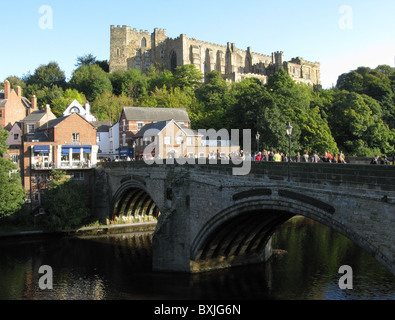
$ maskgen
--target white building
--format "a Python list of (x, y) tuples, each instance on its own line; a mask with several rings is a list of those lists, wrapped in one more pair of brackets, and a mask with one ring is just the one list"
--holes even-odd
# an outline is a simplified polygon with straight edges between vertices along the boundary
[(87, 120), (89, 122), (97, 121), (96, 117), (92, 115), (90, 111), (90, 107), (89, 103), (86, 103), (84, 107), (75, 99), (73, 101), (66, 109), (63, 113), (63, 116), (67, 116), (73, 113), (77, 113)]
[(113, 160), (120, 155), (119, 152), (119, 142), (120, 144), (119, 137), (119, 122), (116, 122), (109, 130), (109, 136), (110, 152), (110, 156), (112, 159)]
[(98, 157), (99, 159), (103, 159), (109, 157), (111, 157), (110, 138), (110, 134), (111, 122), (109, 121), (91, 121), (90, 123), (96, 128), (97, 132), (97, 145), (99, 146)]

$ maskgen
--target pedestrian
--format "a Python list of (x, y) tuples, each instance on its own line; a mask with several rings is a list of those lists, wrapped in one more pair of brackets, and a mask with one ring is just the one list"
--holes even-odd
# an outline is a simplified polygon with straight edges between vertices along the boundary
[(303, 161), (305, 162), (309, 162), (309, 155), (307, 150), (305, 150), (303, 156)]
[(318, 156), (317, 151), (315, 151), (312, 157), (312, 162), (317, 163), (320, 161), (320, 157)]

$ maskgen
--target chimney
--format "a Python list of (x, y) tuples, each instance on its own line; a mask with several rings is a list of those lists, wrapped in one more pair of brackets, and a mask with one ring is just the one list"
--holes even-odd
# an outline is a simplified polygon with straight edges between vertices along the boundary
[(37, 109), (37, 97), (34, 95), (33, 94), (31, 101), (31, 112), (36, 111)]
[(49, 104), (47, 104), (45, 110), (46, 113), (50, 113), (51, 112), (51, 108)]
[(87, 102), (85, 105), (86, 114), (89, 115), (90, 115), (90, 104)]
[(10, 82), (7, 80), (5, 80), (4, 83), (4, 99), (9, 99), (10, 94), (11, 90)]
[(16, 91), (17, 96), (20, 98), (22, 97), (22, 90), (20, 86), (17, 86), (15, 91)]

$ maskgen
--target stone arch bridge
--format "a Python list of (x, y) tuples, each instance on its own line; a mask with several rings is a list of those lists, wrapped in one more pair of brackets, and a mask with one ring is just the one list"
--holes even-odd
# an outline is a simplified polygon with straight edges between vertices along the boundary
[(156, 164), (149, 165), (141, 161), (131, 162), (115, 162), (105, 163), (95, 170), (93, 205), (96, 213), (104, 220), (119, 215), (151, 215), (159, 218), (153, 236), (153, 269), (159, 271), (199, 272), (212, 269), (266, 261), (271, 253), (270, 238), (276, 228), (294, 215), (302, 215), (324, 224), (346, 236), (372, 255), (395, 275), (395, 166), (317, 163), (296, 163), (252, 162), (250, 173), (246, 175), (233, 175), (234, 164)]

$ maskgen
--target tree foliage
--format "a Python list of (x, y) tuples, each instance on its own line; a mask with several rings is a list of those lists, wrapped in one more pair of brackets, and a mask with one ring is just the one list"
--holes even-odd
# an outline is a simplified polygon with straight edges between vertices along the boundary
[(51, 179), (52, 183), (44, 195), (44, 207), (46, 214), (44, 221), (46, 228), (53, 230), (62, 230), (75, 228), (80, 226), (90, 218), (91, 213), (88, 204), (88, 194), (85, 187), (67, 177), (65, 171), (51, 171)]
[(11, 215), (19, 211), (22, 207), (24, 203), (25, 194), (23, 188), (21, 184), (21, 180), (19, 174), (12, 173), (16, 168), (12, 161), (3, 158), (7, 151), (7, 147), (5, 143), (9, 133), (4, 129), (0, 126), (0, 219)]

